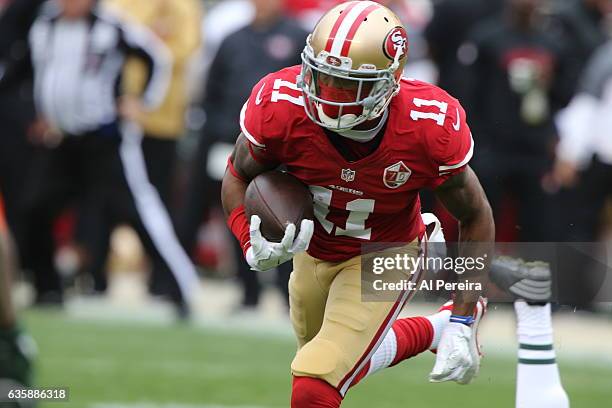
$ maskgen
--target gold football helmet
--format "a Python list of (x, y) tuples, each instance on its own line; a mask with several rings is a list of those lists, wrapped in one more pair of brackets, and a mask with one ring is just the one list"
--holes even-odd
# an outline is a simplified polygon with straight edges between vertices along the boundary
[(391, 10), (373, 1), (351, 1), (338, 5), (323, 16), (308, 39), (307, 44), (302, 54), (302, 71), (297, 83), (303, 89), (306, 111), (311, 120), (323, 127), (337, 131), (348, 130), (367, 121), (380, 117), (399, 90), (399, 82), (407, 60), (408, 46), (407, 33), (400, 20)]

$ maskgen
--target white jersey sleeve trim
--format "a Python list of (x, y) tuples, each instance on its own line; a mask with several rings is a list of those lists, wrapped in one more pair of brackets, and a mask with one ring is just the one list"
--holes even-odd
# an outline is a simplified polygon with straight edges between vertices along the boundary
[(254, 145), (260, 148), (266, 148), (265, 144), (263, 144), (257, 141), (255, 137), (248, 131), (245, 124), (246, 112), (248, 104), (248, 100), (243, 106), (243, 107), (240, 114), (240, 126), (243, 133), (248, 140)]
[(470, 144), (471, 142), (470, 148), (468, 152), (462, 161), (454, 165), (439, 166), (439, 172), (441, 173), (445, 173), (462, 167), (469, 163), (473, 156), (474, 150), (474, 141), (471, 133), (470, 136)]

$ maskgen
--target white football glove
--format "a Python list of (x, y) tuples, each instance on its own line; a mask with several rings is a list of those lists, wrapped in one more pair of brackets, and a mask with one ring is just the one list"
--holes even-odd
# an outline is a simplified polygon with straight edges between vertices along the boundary
[(260, 271), (265, 271), (278, 266), (292, 259), (294, 255), (307, 250), (314, 231), (314, 224), (312, 220), (302, 220), (298, 236), (294, 240), (296, 229), (294, 224), (287, 225), (284, 236), (280, 243), (269, 242), (263, 236), (260, 230), (261, 222), (260, 216), (252, 215), (250, 222), (250, 241), (251, 247), (247, 250), (246, 257), (247, 262), (253, 270)]
[(429, 377), (430, 382), (437, 382), (454, 381), (460, 384), (468, 384), (478, 374), (480, 363), (480, 356), (474, 333), (471, 327), (460, 323), (450, 322), (443, 331), (437, 351), (436, 363)]

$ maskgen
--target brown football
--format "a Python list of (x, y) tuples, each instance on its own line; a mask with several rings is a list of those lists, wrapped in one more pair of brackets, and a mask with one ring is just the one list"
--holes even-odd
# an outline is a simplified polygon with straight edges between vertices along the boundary
[(313, 202), (309, 189), (295, 177), (281, 171), (271, 171), (259, 175), (252, 180), (247, 188), (244, 202), (245, 212), (248, 218), (255, 214), (261, 218), (261, 232), (266, 239), (271, 242), (280, 242), (283, 238), (286, 226), (291, 223), (297, 226), (296, 237), (299, 230), (300, 224), (303, 219), (313, 219)]

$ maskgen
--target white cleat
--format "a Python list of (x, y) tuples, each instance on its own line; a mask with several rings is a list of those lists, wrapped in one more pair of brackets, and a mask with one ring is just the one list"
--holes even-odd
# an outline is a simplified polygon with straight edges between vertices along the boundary
[(510, 294), (515, 300), (522, 299), (529, 303), (549, 303), (552, 293), (552, 276), (550, 265), (544, 262), (526, 262), (522, 259), (503, 256), (497, 258), (492, 262), (490, 272), (490, 277), (493, 282), (502, 289)]

